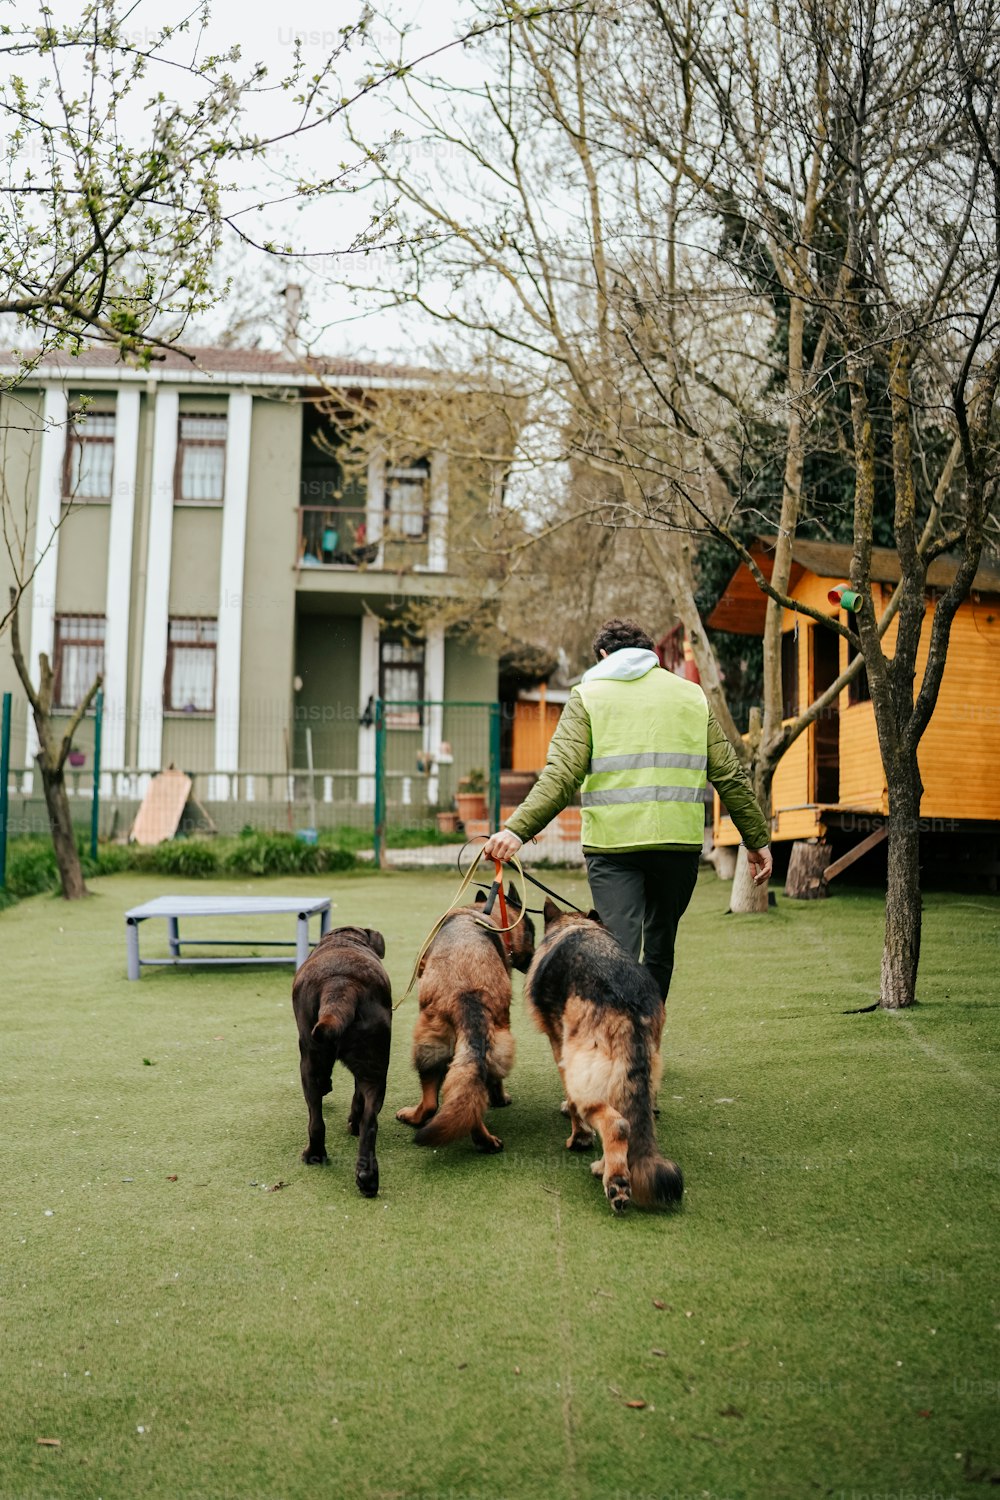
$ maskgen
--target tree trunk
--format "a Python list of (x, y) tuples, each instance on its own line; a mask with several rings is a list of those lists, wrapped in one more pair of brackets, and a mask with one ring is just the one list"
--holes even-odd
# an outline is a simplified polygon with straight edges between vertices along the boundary
[(919, 860), (919, 814), (922, 786), (915, 755), (905, 757), (901, 754), (897, 762), (886, 766), (890, 804), (885, 935), (881, 970), (880, 1007), (888, 1009), (904, 1008), (914, 1004), (920, 948), (922, 913)]
[(46, 764), (46, 756), (42, 752), (37, 760), (42, 780), (53, 845), (60, 876), (63, 896), (68, 900), (79, 899), (89, 894), (85, 884), (76, 843), (62, 766), (55, 769)]
[(736, 869), (731, 892), (730, 910), (731, 914), (762, 914), (768, 911), (768, 885), (756, 886), (749, 866), (745, 849), (741, 846), (738, 851)]
[[(729, 909), (732, 914), (761, 914), (769, 911), (768, 884), (755, 885), (744, 847), (738, 849), (736, 872), (734, 876)], [(761, 756), (761, 716), (759, 708), (751, 708), (749, 718), (747, 749), (750, 759), (749, 771), (754, 792), (766, 820), (770, 819), (773, 768), (764, 763)]]

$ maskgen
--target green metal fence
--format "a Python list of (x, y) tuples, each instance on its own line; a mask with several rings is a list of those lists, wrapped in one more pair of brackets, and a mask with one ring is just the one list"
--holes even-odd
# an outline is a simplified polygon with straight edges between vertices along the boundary
[(501, 708), (499, 702), (433, 701), (386, 702), (378, 699), (375, 705), (374, 821), (373, 840), (375, 864), (379, 867), (405, 858), (407, 863), (438, 863), (449, 860), (466, 839), (498, 827), (500, 815)]

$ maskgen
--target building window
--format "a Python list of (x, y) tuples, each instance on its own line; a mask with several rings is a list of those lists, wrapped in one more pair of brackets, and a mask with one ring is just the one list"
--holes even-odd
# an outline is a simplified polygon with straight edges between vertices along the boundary
[(798, 646), (797, 633), (793, 630), (783, 633), (781, 645), (781, 672), (782, 680), (783, 718), (788, 719), (796, 716), (799, 710), (798, 671)]
[(75, 502), (111, 501), (113, 486), (115, 413), (91, 411), (87, 414), (73, 413), (70, 420), (64, 470), (64, 498)]
[(413, 540), (422, 538), (427, 534), (428, 514), (429, 466), (426, 460), (409, 467), (388, 468), (386, 478), (385, 531), (392, 537)]
[(215, 708), (215, 674), (218, 631), (216, 620), (199, 618), (171, 618), (168, 623), (168, 642), (164, 694), (164, 707), (168, 711), (205, 714), (213, 713)]
[(54, 675), (54, 706), (58, 709), (75, 710), (86, 695), (97, 676), (103, 672), (106, 625), (105, 616), (67, 616), (56, 616), (55, 625)]
[(179, 418), (177, 456), (175, 474), (175, 498), (177, 502), (212, 505), (222, 503), (224, 495), (227, 425), (226, 417), (181, 414)]
[(423, 642), (397, 633), (382, 633), (379, 646), (379, 695), (385, 706), (385, 723), (387, 728), (416, 729), (422, 727), (425, 665), (425, 647)]

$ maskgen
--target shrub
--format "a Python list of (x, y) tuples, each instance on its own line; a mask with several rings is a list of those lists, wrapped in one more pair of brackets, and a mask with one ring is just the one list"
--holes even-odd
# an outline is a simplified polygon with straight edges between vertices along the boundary
[(212, 876), (219, 873), (220, 862), (216, 849), (209, 843), (193, 840), (167, 840), (150, 850), (149, 868), (159, 874), (200, 878)]
[(26, 838), (13, 841), (8, 845), (7, 860), (6, 889), (8, 897), (21, 898), (59, 888), (59, 877), (53, 848), (47, 838)]
[(323, 844), (308, 844), (288, 834), (257, 833), (249, 837), (242, 837), (224, 857), (224, 868), (228, 873), (262, 876), (282, 874), (311, 874), (352, 869), (355, 865), (354, 855), (349, 849)]

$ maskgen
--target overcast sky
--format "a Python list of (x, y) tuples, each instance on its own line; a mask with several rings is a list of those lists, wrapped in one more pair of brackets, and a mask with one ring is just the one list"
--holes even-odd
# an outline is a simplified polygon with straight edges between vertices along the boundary
[[(372, 199), (362, 192), (337, 192), (302, 209), (284, 207), (243, 221), (256, 240), (271, 238), (306, 248), (313, 256), (302, 266), (280, 267), (231, 243), (222, 263), (239, 284), (233, 306), (240, 311), (265, 305), (284, 306), (276, 292), (286, 280), (305, 284), (307, 317), (313, 328), (324, 328), (320, 343), (325, 352), (387, 359), (420, 353), (420, 334), (404, 327), (396, 313), (378, 315), (368, 298), (359, 303), (337, 285), (338, 277), (358, 276), (357, 258), (342, 254), (369, 223)], [(199, 53), (223, 52), (238, 44), (242, 55), (237, 74), (259, 61), (266, 63), (270, 82), (276, 84), (291, 66), (296, 36), (300, 39), (308, 74), (317, 71), (338, 45), (341, 28), (357, 20), (362, 8), (357, 0), (283, 0), (275, 6), (261, 6), (250, 0), (209, 0), (211, 19)], [(269, 163), (236, 173), (242, 192), (235, 201), (248, 204), (280, 197), (299, 174), (316, 179), (334, 175), (340, 162), (356, 158), (340, 121), (307, 132)], [(411, 29), (404, 49), (409, 59), (444, 46), (460, 34), (472, 0), (395, 0), (395, 16)], [(176, 24), (191, 13), (196, 0), (139, 0), (127, 11), (128, 0), (120, 5), (129, 39), (139, 46), (152, 42), (163, 25)], [(248, 101), (248, 125), (262, 136), (288, 128), (297, 111), (288, 98), (276, 90)], [(391, 131), (389, 103), (376, 94), (352, 111), (353, 123), (367, 142), (377, 143)], [(157, 90), (185, 89), (183, 72), (164, 68), (150, 75), (127, 112), (126, 129), (141, 131), (146, 127), (142, 104)], [(356, 49), (343, 58), (338, 73), (343, 94), (352, 95), (366, 70), (365, 53)], [(466, 79), (471, 62), (469, 52), (457, 48), (433, 59), (435, 72)], [(72, 0), (49, 0), (56, 23), (79, 19), (79, 6)], [(391, 274), (391, 257), (369, 256), (362, 275)], [(191, 56), (193, 31), (173, 43), (178, 59)], [(226, 319), (222, 308), (198, 329), (210, 336)], [(21, 24), (32, 25), (29, 0), (19, 0)], [(381, 34), (392, 51), (391, 32), (382, 27)], [(31, 76), (30, 64), (20, 70)]]
[[(373, 267), (392, 275), (391, 256), (369, 256), (360, 272), (356, 256), (330, 254), (308, 261), (303, 269), (290, 269), (288, 278), (304, 282), (307, 314), (312, 327), (322, 327), (321, 342), (325, 351), (378, 358), (409, 357), (419, 353), (419, 324), (404, 325), (396, 313), (379, 313), (369, 298), (357, 299), (336, 287), (338, 277), (370, 279)], [(321, 66), (339, 41), (339, 28), (355, 20), (361, 7), (352, 0), (296, 0), (268, 9), (240, 0), (211, 0), (212, 18), (210, 34), (214, 47), (240, 46), (246, 63), (262, 59), (275, 79), (290, 64), (295, 37), (299, 37), (310, 72)], [(344, 251), (369, 222), (371, 196), (359, 192), (335, 194), (301, 212), (283, 210), (271, 216), (270, 231), (316, 252)], [(462, 0), (408, 0), (396, 7), (397, 18), (411, 29), (405, 52), (411, 58), (445, 46), (459, 34), (471, 7)], [(352, 160), (351, 149), (338, 121), (296, 141), (292, 154), (296, 164), (318, 176), (329, 173), (341, 159)], [(383, 139), (391, 129), (389, 101), (376, 95), (352, 111), (355, 124), (371, 142)], [(457, 48), (434, 59), (433, 70), (454, 78), (469, 67), (469, 54)], [(365, 68), (363, 54), (355, 51), (345, 59), (340, 74), (345, 93), (351, 93)], [(265, 130), (288, 113), (288, 104), (277, 99), (260, 101), (254, 106)], [(245, 263), (251, 280), (258, 272), (252, 258)], [(161, 21), (166, 10), (158, 6), (152, 13)], [(272, 279), (283, 279), (271, 268)]]

